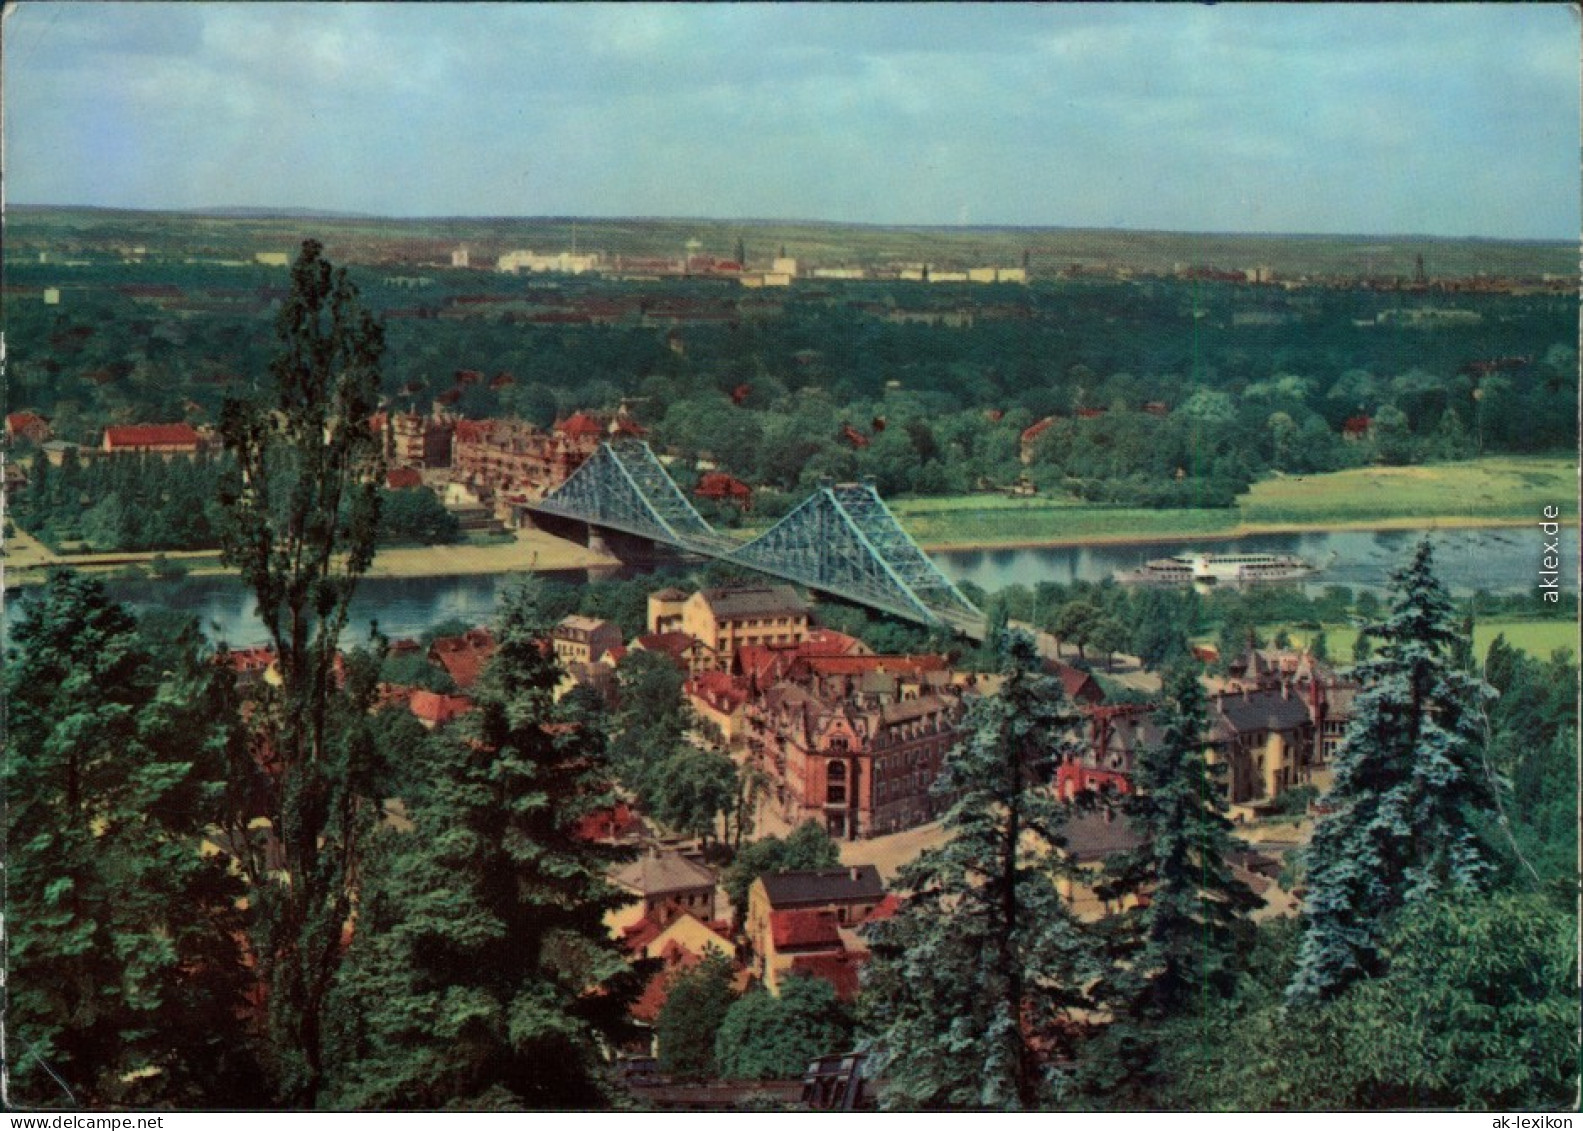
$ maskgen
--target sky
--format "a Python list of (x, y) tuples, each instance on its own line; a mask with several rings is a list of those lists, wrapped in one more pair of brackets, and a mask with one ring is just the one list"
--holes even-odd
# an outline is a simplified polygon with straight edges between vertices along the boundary
[(323, 209), (391, 216), (643, 216), (821, 220), (885, 224), (1062, 226), (1210, 232), (1355, 233), (1575, 240), (1580, 234), (1580, 26), (1571, 5), (564, 4), (110, 3), (25, 2), (7, 6), (3, 39), (4, 190), (6, 202), (162, 209), (238, 206)]

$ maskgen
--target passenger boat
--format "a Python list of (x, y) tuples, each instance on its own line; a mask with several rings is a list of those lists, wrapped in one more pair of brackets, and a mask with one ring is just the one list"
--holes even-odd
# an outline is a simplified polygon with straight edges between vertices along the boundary
[(1255, 553), (1230, 554), (1192, 553), (1149, 561), (1137, 569), (1116, 571), (1114, 577), (1118, 582), (1130, 584), (1187, 584), (1208, 585), (1292, 581), (1302, 580), (1317, 571), (1312, 564), (1296, 556)]

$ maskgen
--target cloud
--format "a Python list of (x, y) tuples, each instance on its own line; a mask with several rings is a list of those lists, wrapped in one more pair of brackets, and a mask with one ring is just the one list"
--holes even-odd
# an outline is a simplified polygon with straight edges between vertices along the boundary
[[(776, 215), (907, 223), (985, 222), (1366, 231), (1407, 223), (1425, 232), (1567, 237), (1579, 230), (1577, 18), (1561, 5), (871, 5), (245, 4), (24, 4), (6, 22), (5, 119), (10, 199), (177, 207), (225, 203), (311, 205), (394, 213)], [(1503, 196), (1490, 185), (1500, 173), (1514, 188)]]

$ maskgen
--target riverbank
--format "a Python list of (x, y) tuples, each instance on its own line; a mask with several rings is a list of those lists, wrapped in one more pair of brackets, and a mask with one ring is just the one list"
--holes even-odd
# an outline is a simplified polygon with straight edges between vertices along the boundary
[(982, 551), (1146, 542), (1226, 541), (1249, 535), (1538, 525), (1547, 505), (1559, 508), (1565, 526), (1577, 523), (1578, 465), (1564, 458), (1492, 457), (1463, 463), (1399, 468), (1369, 467), (1318, 475), (1281, 477), (1259, 482), (1230, 509), (1162, 510), (1100, 507), (1070, 499), (976, 495), (896, 500), (889, 504), (901, 524), (929, 551)]
[(1061, 549), (1089, 545), (1125, 546), (1133, 544), (1223, 542), (1254, 536), (1438, 529), (1514, 528), (1532, 526), (1533, 522), (1510, 518), (1421, 517), (1396, 519), (1302, 524), (1240, 524), (1226, 529), (1196, 533), (1090, 533), (1077, 537), (1060, 537), (1021, 542), (1016, 541), (921, 543), (921, 548), (930, 553), (962, 553), (1013, 550)]
[[(621, 564), (616, 558), (536, 530), (521, 530), (510, 541), (419, 547), (380, 548), (366, 577), (408, 579), (550, 571), (614, 568)], [(20, 530), (7, 542), (5, 563), (7, 586), (41, 583), (49, 567), (61, 566), (93, 574), (118, 574), (130, 568), (149, 572), (157, 557), (178, 568), (181, 576), (197, 578), (232, 575), (235, 571), (221, 565), (216, 551), (58, 555)]]

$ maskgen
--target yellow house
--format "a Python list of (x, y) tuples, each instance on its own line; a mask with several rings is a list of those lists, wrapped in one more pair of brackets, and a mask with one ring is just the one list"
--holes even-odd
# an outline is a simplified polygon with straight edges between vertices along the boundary
[(734, 957), (734, 948), (730, 942), (690, 912), (684, 912), (673, 921), (643, 947), (643, 956), (650, 958), (664, 958), (669, 953), (680, 951), (702, 958), (713, 952), (729, 958)]
[(703, 589), (693, 594), (684, 604), (682, 630), (713, 650), (717, 668), (730, 671), (738, 648), (745, 646), (792, 646), (804, 640), (809, 632), (809, 607), (790, 586), (745, 586)]

